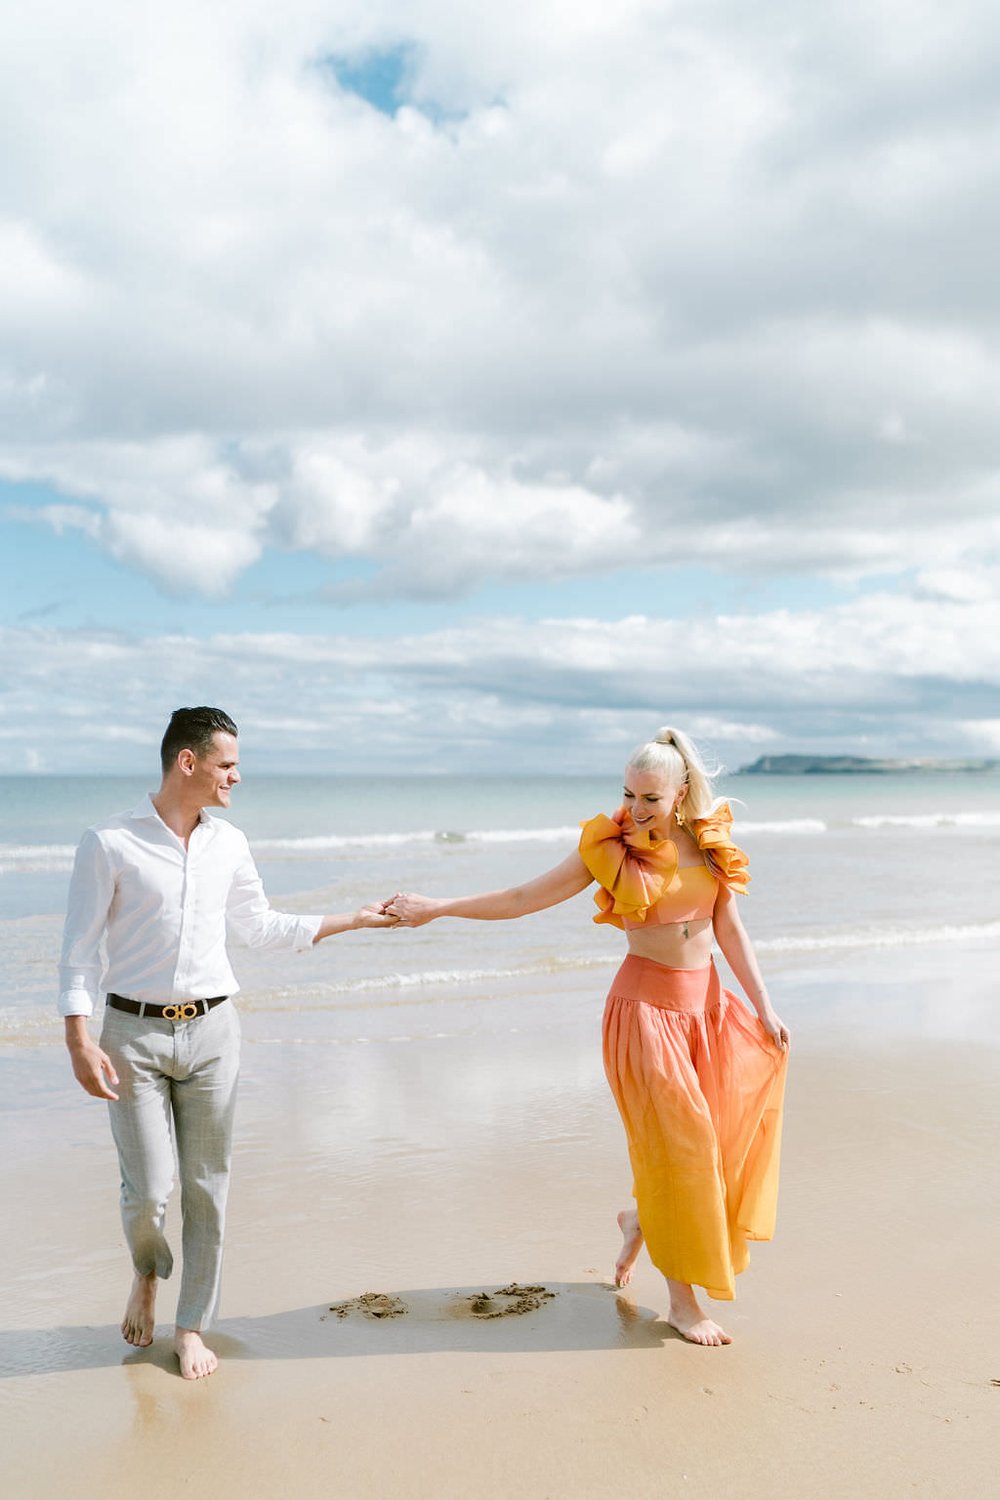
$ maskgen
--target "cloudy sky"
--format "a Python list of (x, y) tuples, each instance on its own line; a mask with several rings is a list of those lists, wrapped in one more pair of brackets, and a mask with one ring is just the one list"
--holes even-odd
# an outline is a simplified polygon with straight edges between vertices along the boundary
[(168, 711), (181, 702), (221, 702), (242, 724), (245, 756), (264, 769), (599, 770), (664, 720), (688, 726), (732, 766), (780, 750), (1000, 755), (1000, 361), (996, 256), (1000, 235), (1000, 34), (987, 1), (760, 1), (515, 0), (472, 7), (445, 0), (173, 0), (46, 0), (0, 19), (0, 641), (0, 772), (146, 769)]

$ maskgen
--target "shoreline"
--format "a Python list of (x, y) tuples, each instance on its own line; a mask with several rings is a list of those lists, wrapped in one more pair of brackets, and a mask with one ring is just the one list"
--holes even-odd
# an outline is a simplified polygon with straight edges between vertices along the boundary
[[(289, 972), (286, 955), (237, 954), (242, 989), (236, 997), (247, 1041), (280, 1045), (329, 1042), (366, 1044), (390, 1038), (401, 1041), (443, 1034), (599, 1023), (604, 993), (624, 954), (579, 944), (572, 959), (552, 958), (553, 944), (515, 956), (512, 966), (478, 967), (475, 946), (459, 948), (453, 929), (444, 965), (433, 948), (409, 953), (401, 970), (394, 969), (393, 937), (355, 935), (348, 974), (321, 965)], [(766, 938), (756, 942), (776, 1007), (798, 1037), (835, 1044), (862, 1036), (936, 1037), (1000, 1047), (1000, 1014), (993, 978), (1000, 960), (1000, 923), (991, 920), (979, 929), (946, 927), (935, 942), (922, 932), (890, 944), (865, 946), (863, 936), (842, 946), (770, 947)], [(55, 991), (48, 965), (24, 953), (11, 969), (7, 1005), (0, 1004), (0, 1060), (63, 1046), (62, 1024), (55, 1012)], [(724, 987), (738, 989), (717, 951), (714, 956)], [(22, 919), (30, 938), (37, 938), (40, 919)], [(90, 1023), (96, 1035), (100, 1016)], [(57, 919), (44, 919), (48, 931)]]

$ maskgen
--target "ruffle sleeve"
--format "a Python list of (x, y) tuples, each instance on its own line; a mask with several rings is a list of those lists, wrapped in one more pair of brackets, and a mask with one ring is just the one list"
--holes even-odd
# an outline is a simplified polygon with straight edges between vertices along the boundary
[(599, 909), (593, 921), (624, 928), (624, 917), (643, 922), (648, 911), (660, 898), (676, 874), (678, 859), (676, 847), (670, 840), (654, 842), (633, 828), (628, 812), (621, 808), (613, 818), (600, 814), (582, 824), (579, 851), (589, 872), (598, 881), (599, 887), (594, 899)]
[(722, 803), (704, 818), (694, 819), (690, 825), (700, 847), (705, 854), (708, 864), (716, 878), (735, 894), (746, 894), (751, 879), (748, 868), (749, 861), (745, 853), (732, 842), (731, 835), (733, 817), (729, 803)]
[[(627, 810), (623, 808), (610, 817), (600, 814), (583, 823), (578, 849), (587, 868), (599, 886), (594, 898), (599, 909), (593, 921), (624, 928), (624, 918), (643, 923), (650, 908), (656, 905), (674, 880), (678, 866), (677, 846), (670, 840), (653, 840), (648, 832), (637, 830)], [(704, 818), (692, 820), (689, 826), (714, 877), (736, 894), (746, 894), (750, 880), (747, 855), (731, 841), (733, 817), (729, 804), (723, 803)]]

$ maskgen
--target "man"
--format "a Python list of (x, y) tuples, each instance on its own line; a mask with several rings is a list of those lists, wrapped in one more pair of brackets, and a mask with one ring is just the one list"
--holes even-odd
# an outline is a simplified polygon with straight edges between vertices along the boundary
[[(75, 1077), (89, 1094), (107, 1099), (120, 1162), (122, 1219), (136, 1274), (121, 1326), (126, 1342), (143, 1348), (153, 1342), (156, 1288), (172, 1271), (172, 1255), (164, 1235), (165, 1211), (174, 1176), (173, 1135), (181, 1183), (183, 1268), (174, 1343), (183, 1377), (196, 1380), (216, 1370), (217, 1356), (202, 1341), (218, 1300), (239, 1054), (239, 1019), (229, 998), (238, 988), (226, 951), (227, 926), (248, 946), (299, 949), (349, 929), (396, 925), (378, 905), (334, 916), (291, 916), (270, 909), (245, 836), (223, 819), (207, 816), (205, 809), (229, 807), (232, 788), (239, 783), (237, 726), (218, 708), (179, 708), (172, 716), (161, 745), (162, 779), (159, 791), (135, 808), (87, 830), (78, 849), (70, 888), (62, 954), (60, 1006)], [(87, 1030), (102, 976), (101, 941), (107, 942), (106, 1007), (99, 1045)]]

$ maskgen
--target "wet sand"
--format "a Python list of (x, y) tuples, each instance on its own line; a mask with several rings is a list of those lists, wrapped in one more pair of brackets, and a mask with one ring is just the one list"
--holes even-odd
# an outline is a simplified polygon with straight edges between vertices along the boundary
[(114, 1159), (103, 1108), (78, 1094), (58, 1045), (7, 1050), (0, 1060), (4, 1086), (1, 1243), (5, 1272), (0, 1323), (0, 1415), (5, 1493), (29, 1500), (63, 1492), (77, 1496), (350, 1497), (547, 1497), (777, 1495), (819, 1500), (874, 1494), (960, 1499), (993, 1492), (1000, 1394), (995, 1147), (1000, 1097), (1000, 1052), (993, 1043), (847, 1032), (798, 1038), (790, 1079), (779, 1230), (774, 1244), (757, 1246), (734, 1304), (710, 1304), (737, 1340), (725, 1350), (689, 1347), (664, 1324), (664, 1284), (643, 1256), (626, 1293), (609, 1281), (629, 1182), (621, 1130), (598, 1070), (597, 1017), (507, 1032), (334, 1047), (315, 1034), (278, 1047), (257, 1037), (249, 1014), (223, 1305), (213, 1340), (224, 1362), (215, 1377), (190, 1385), (179, 1378), (168, 1338), (176, 1284), (164, 1286), (157, 1340), (149, 1351), (129, 1351), (116, 1329), (129, 1279), (116, 1206)]

